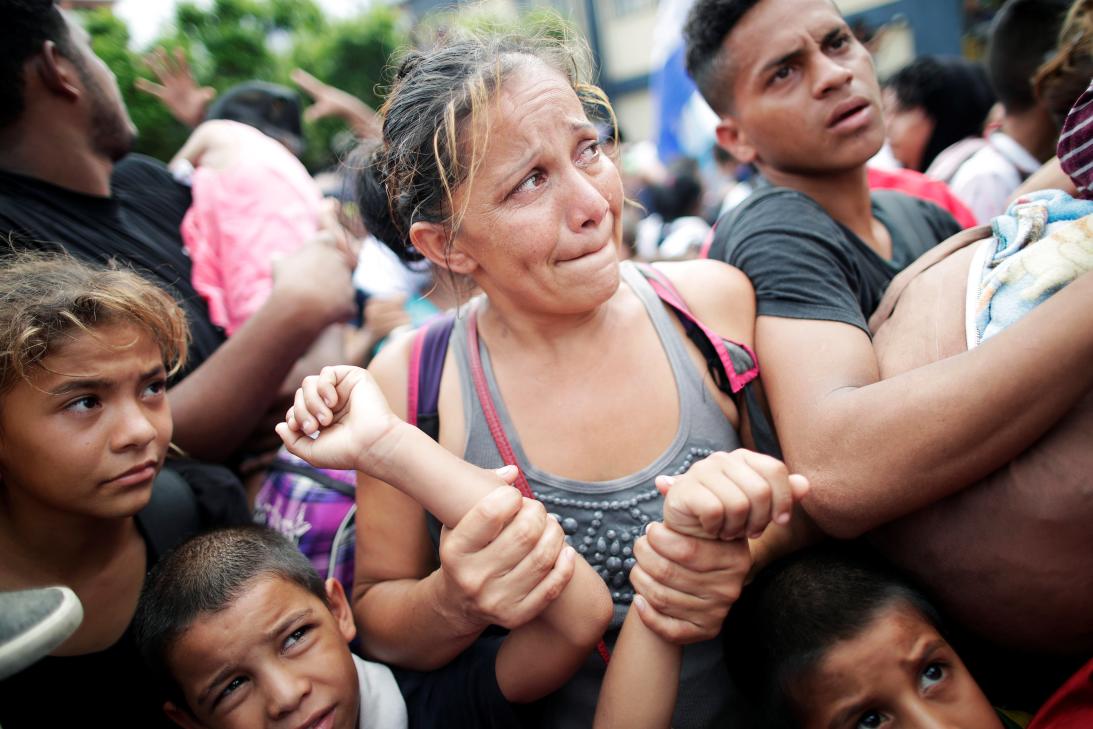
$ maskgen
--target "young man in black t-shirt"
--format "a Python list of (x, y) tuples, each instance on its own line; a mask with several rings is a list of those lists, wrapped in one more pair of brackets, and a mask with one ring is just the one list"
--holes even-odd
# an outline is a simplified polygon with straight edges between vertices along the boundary
[[(730, 225), (722, 220), (712, 252), (739, 267), (752, 279), (757, 297), (756, 347), (764, 384), (788, 467), (809, 477), (813, 489), (802, 504), (817, 524), (830, 535), (853, 538), (950, 496), (1009, 462), (1059, 420), (1093, 385), (1093, 328), (1089, 324), (1093, 276), (1079, 279), (1003, 333), (971, 351), (882, 381), (866, 322), (895, 272), (956, 229), (947, 217), (905, 197), (870, 196), (864, 164), (884, 142), (878, 86), (870, 56), (830, 0), (697, 0), (686, 26), (688, 68), (704, 96), (719, 115), (718, 142), (741, 161), (754, 164), (776, 190), (758, 193)], [(985, 512), (969, 518), (991, 519)]]
[[(185, 309), (193, 332), (192, 365), (169, 391), (174, 418), (174, 442), (199, 459), (219, 462), (235, 452), (261, 425), (293, 367), (334, 322), (347, 318), (353, 311), (350, 257), (339, 251), (334, 240), (315, 239), (281, 262), (269, 301), (229, 340), (210, 322), (205, 304), (191, 286), (189, 264), (178, 227), (190, 202), (189, 191), (176, 183), (161, 163), (145, 158), (127, 156), (136, 135), (112, 73), (91, 50), (87, 33), (48, 0), (21, 0), (0, 5), (0, 188), (0, 238), (5, 246), (63, 249), (78, 257), (99, 262), (111, 260), (133, 267), (170, 291)], [(306, 371), (292, 381), (292, 390)]]

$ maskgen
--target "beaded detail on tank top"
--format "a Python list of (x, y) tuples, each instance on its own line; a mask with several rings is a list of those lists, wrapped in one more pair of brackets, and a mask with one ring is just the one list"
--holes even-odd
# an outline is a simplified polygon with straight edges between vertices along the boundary
[[(678, 475), (687, 471), (693, 464), (717, 450), (731, 450), (739, 446), (739, 438), (703, 382), (703, 374), (687, 354), (683, 337), (643, 276), (627, 264), (623, 264), (623, 279), (637, 293), (652, 321), (669, 360), (678, 391), (680, 424), (672, 443), (651, 464), (636, 473), (609, 481), (589, 482), (567, 479), (542, 471), (529, 462), (498, 390), (485, 344), (480, 341), (480, 351), (489, 387), (506, 433), (535, 497), (543, 503), (548, 513), (560, 523), (567, 540), (606, 581), (616, 605), (614, 625), (619, 625), (634, 594), (627, 576), (634, 565), (633, 545), (650, 522), (662, 519), (663, 500), (653, 483), (658, 474)], [(475, 403), (465, 409), (467, 440), (464, 458), (487, 469), (503, 465), (491, 437), (466, 368), (466, 332), (462, 321), (457, 322), (452, 340), (457, 349), (464, 403)]]

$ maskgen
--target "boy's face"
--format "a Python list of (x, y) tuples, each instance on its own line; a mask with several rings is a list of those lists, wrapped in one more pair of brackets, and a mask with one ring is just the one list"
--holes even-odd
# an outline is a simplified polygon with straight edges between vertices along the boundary
[(166, 393), (166, 378), (161, 352), (151, 337), (136, 325), (125, 323), (100, 325), (92, 333), (76, 332), (71, 340), (43, 359), (31, 374), (30, 381), (19, 381), (0, 398), (0, 472), (8, 499), (25, 513), (64, 512), (99, 518), (130, 517), (147, 504), (153, 480), (163, 462), (172, 432), (172, 419)]
[(966, 729), (1001, 729), (1000, 720), (979, 688), (952, 648), (919, 613), (906, 604), (897, 603), (885, 609), (855, 637), (837, 643), (807, 675), (794, 693), (804, 729), (868, 729), (893, 726), (903, 729), (941, 729), (951, 727)]
[(727, 36), (720, 52), (732, 84), (733, 110), (722, 117), (717, 132), (719, 143), (743, 162), (757, 162), (768, 176), (771, 171), (800, 175), (830, 174), (860, 166), (879, 150), (885, 138), (879, 90), (872, 60), (830, 0), (764, 0), (750, 9)]
[(356, 634), (351, 612), (340, 584), (334, 579), (326, 581), (330, 607), (299, 585), (278, 577), (263, 577), (250, 582), (241, 596), (221, 612), (202, 615), (180, 636), (168, 652), (169, 667), (193, 713), (169, 703), (164, 707), (169, 717), (187, 729), (258, 729), (262, 727), (294, 729), (353, 729), (357, 724), (360, 692), (356, 669), (347, 644)]

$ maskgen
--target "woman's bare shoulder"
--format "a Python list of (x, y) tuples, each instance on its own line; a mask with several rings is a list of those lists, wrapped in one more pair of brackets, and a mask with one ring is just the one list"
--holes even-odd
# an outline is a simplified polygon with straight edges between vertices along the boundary
[(663, 273), (677, 289), (696, 317), (722, 335), (734, 340), (750, 344), (753, 338), (755, 315), (755, 299), (753, 286), (745, 274), (738, 269), (720, 261), (707, 260), (686, 261), (656, 264), (657, 270)]
[(397, 416), (405, 420), (407, 416), (406, 409), (406, 400), (408, 384), (409, 363), (414, 339), (418, 330), (413, 330), (395, 335), (373, 359), (369, 365), (368, 370), (387, 399), (389, 405)]

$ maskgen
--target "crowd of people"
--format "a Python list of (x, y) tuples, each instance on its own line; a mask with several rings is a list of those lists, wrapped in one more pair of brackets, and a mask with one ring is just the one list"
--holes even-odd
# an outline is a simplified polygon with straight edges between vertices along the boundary
[(922, 56), (881, 84), (868, 51), (829, 0), (694, 0), (684, 31), (687, 70), (718, 119), (715, 171), (687, 158), (664, 165), (627, 140), (580, 44), (553, 34), (451, 34), (401, 55), (379, 111), (299, 70), (293, 78), (314, 101), (306, 116), (340, 115), (359, 140), (342, 166), (313, 177), (298, 160), (304, 120), (294, 91), (256, 80), (217, 97), (190, 77), (183, 56), (154, 55), (152, 92), (194, 133), (167, 164), (131, 152), (136, 133), (110, 69), (96, 56), (78, 19), (49, 0), (9, 0), (0, 9), (0, 708), (0, 726), (365, 727), (648, 727), (936, 727), (1058, 729), (1093, 725), (1093, 398), (1093, 277), (1093, 5), (1087, 0), (1006, 0), (993, 22), (986, 62)]

